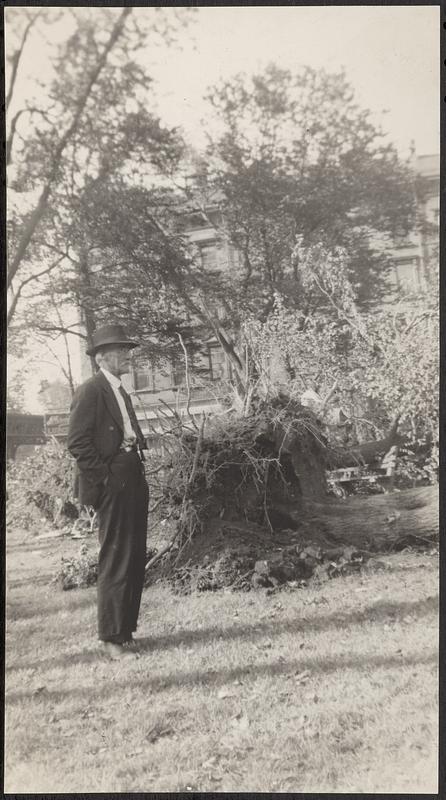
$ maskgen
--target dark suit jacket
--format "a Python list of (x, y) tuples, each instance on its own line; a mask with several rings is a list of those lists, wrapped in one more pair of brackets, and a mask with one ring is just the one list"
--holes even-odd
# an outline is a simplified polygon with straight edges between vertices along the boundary
[[(123, 422), (120, 409), (111, 386), (102, 372), (98, 371), (96, 375), (82, 384), (76, 391), (71, 404), (67, 447), (76, 460), (76, 473), (75, 493), (81, 505), (90, 505), (96, 508), (105, 486), (104, 482), (106, 478), (114, 481), (116, 488), (123, 488), (125, 481), (125, 475), (119, 476), (119, 459), (116, 459), (116, 468), (111, 469), (113, 460), (117, 455), (123, 440)], [(122, 477), (121, 486), (116, 486), (120, 481)]]

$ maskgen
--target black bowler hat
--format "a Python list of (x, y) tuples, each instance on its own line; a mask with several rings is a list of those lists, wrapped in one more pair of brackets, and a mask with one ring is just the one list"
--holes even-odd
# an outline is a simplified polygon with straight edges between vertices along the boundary
[(121, 325), (115, 325), (105, 325), (97, 329), (92, 336), (92, 345), (86, 351), (86, 355), (93, 356), (103, 345), (124, 345), (131, 349), (137, 347), (138, 343), (129, 339)]

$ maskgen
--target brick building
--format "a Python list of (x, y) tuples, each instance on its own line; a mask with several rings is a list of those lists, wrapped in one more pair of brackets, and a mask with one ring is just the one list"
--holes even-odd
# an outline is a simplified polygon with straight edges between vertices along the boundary
[(415, 176), (413, 183), (413, 187), (417, 205), (417, 218), (415, 227), (410, 236), (395, 242), (393, 253), (393, 268), (392, 283), (396, 292), (409, 293), (421, 289), (428, 275), (432, 260), (438, 254), (439, 240), (439, 218), (440, 210), (439, 206), (440, 184), (440, 156), (436, 155), (413, 156), (413, 169)]

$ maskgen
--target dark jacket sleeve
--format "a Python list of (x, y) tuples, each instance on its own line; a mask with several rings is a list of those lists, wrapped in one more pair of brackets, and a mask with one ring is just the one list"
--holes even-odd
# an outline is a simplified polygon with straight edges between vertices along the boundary
[(67, 447), (76, 460), (79, 470), (90, 478), (94, 482), (101, 482), (107, 477), (108, 473), (107, 463), (100, 454), (94, 444), (98, 395), (97, 388), (89, 382), (82, 385), (76, 390), (71, 404), (69, 426), (67, 441)]

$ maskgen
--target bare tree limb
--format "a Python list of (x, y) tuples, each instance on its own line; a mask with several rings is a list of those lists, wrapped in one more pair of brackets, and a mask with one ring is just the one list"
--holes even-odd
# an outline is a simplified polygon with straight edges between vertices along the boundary
[(189, 491), (194, 481), (198, 465), (199, 458), (201, 451), (205, 425), (207, 417), (205, 413), (203, 413), (196, 443), (193, 463), (191, 471), (187, 482), (183, 499), (181, 512), (176, 531), (168, 544), (157, 553), (145, 566), (146, 571), (162, 558), (161, 557), (171, 550), (177, 539), (183, 530), (184, 519), (189, 500)]
[(375, 343), (372, 345), (369, 339), (359, 327), (334, 300), (332, 296), (321, 284), (317, 278), (313, 274), (313, 279), (317, 287), (322, 294), (327, 297), (330, 303), (337, 312), (339, 316), (347, 322), (360, 336), (369, 346), (373, 346), (373, 348), (379, 350), (382, 355), (385, 356), (385, 354), (381, 347)]
[(52, 244), (46, 241), (44, 243), (42, 240), (42, 245), (50, 251), (55, 253), (68, 260), (76, 266), (79, 264), (78, 260), (69, 254), (70, 245), (68, 243), (65, 250), (61, 250), (58, 246)]
[(8, 166), (11, 162), (11, 158), (13, 141), (15, 136), (17, 123), (21, 115), (26, 112), (26, 109), (20, 109), (14, 116), (11, 121), (10, 129), (6, 144), (6, 165)]
[[(72, 366), (71, 360), (71, 356), (68, 343), (67, 334), (64, 330), (62, 333), (64, 344), (67, 363), (67, 369), (65, 374), (67, 378), (69, 384), (71, 395), (73, 398), (75, 389), (74, 384)], [(59, 307), (55, 299), (53, 292), (51, 292), (51, 297), (52, 303), (56, 313), (60, 326), (63, 327), (63, 320), (60, 311)]]
[(207, 417), (203, 411), (202, 419), (197, 440), (192, 468), (188, 481), (186, 490), (185, 499), (188, 495), (188, 489), (192, 486), (195, 476), (197, 470), (199, 457), (201, 452), (202, 443), (204, 434), (204, 429)]
[(404, 334), (408, 333), (417, 325), (424, 320), (434, 315), (434, 311), (428, 310), (430, 311), (425, 311), (421, 313), (413, 319), (411, 321), (404, 330)]
[[(61, 256), (58, 260), (48, 267), (41, 271), (30, 276), (22, 281), (18, 288), (14, 293), (12, 301), (7, 313), (7, 325), (10, 324), (15, 313), (18, 301), (21, 295), (23, 288), (32, 281), (37, 280), (44, 275), (50, 273), (63, 260), (64, 256)], [(12, 290), (12, 285), (10, 287)]]
[(203, 297), (201, 297), (201, 301), (206, 320), (210, 326), (224, 351), (228, 357), (235, 370), (241, 392), (244, 397), (240, 398), (244, 401), (248, 388), (245, 381), (246, 367), (244, 359), (239, 356), (235, 350), (234, 345), (223, 329), (219, 322), (217, 322), (216, 317), (212, 315)]
[(187, 400), (186, 411), (190, 420), (192, 421), (194, 427), (198, 430), (198, 427), (193, 417), (190, 412), (191, 389), (190, 384), (188, 366), (188, 357), (187, 350), (184, 343), (183, 339), (180, 333), (177, 333), (179, 340), (185, 356), (185, 374), (187, 393)]
[(155, 563), (161, 559), (161, 557), (171, 550), (182, 528), (178, 527), (174, 535), (169, 543), (151, 558), (148, 562), (145, 567), (146, 573)]
[(87, 339), (86, 335), (80, 332), (72, 330), (73, 327), (79, 323), (75, 323), (71, 326), (46, 326), (40, 325), (36, 326), (36, 329), (42, 332), (48, 332), (52, 331), (57, 332), (75, 335), (84, 340)]
[[(65, 367), (62, 361), (58, 355), (51, 347), (47, 341), (42, 342), (51, 354), (58, 364), (62, 372), (70, 387), (71, 394), (75, 393), (74, 392), (74, 387), (72, 384), (72, 377)], [(45, 363), (51, 363), (50, 361)]]
[(17, 124), (22, 114), (28, 113), (32, 115), (37, 114), (41, 116), (51, 125), (55, 126), (55, 121), (50, 119), (47, 112), (42, 109), (27, 106), (27, 107), (20, 109), (14, 116), (11, 121), (10, 130), (6, 145), (6, 165), (8, 166), (12, 160), (12, 149), (13, 143), (16, 133), (23, 142), (24, 140), (17, 132)]
[(335, 393), (338, 387), (338, 380), (336, 379), (325, 397), (322, 402), (321, 411), (323, 411)]
[(149, 508), (149, 513), (153, 513), (162, 503), (164, 499), (164, 497), (161, 497), (157, 499), (157, 500), (154, 504), (154, 505)]

